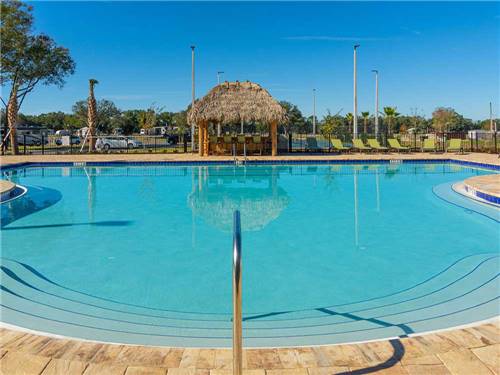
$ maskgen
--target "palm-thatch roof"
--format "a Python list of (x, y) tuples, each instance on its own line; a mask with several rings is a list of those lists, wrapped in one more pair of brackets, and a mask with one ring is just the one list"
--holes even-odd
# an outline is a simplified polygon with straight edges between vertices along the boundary
[(276, 122), (280, 124), (287, 122), (287, 117), (286, 112), (282, 106), (268, 92), (259, 85), (248, 81), (244, 82), (237, 82), (225, 82), (216, 86), (206, 95), (202, 98), (196, 101), (193, 109), (189, 111), (188, 118), (190, 123), (210, 122), (219, 123), (223, 125), (242, 122), (256, 122), (269, 123)]

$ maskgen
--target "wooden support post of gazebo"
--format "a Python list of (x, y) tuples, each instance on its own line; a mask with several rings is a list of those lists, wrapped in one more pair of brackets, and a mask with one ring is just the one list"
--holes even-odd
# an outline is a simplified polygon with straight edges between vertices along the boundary
[(278, 152), (278, 148), (277, 129), (279, 124), (286, 123), (288, 120), (286, 112), (282, 106), (264, 89), (260, 85), (249, 82), (226, 82), (216, 86), (204, 97), (196, 101), (193, 107), (188, 114), (188, 120), (194, 122), (198, 127), (199, 156), (208, 156), (209, 150), (208, 123), (216, 123), (222, 125), (233, 124), (247, 122), (257, 122), (268, 124), (271, 141), (271, 152), (272, 156), (276, 156)]
[(271, 152), (272, 156), (277, 156), (277, 126), (278, 126), (276, 121), (273, 121), (270, 126), (270, 132), (271, 138), (272, 148)]
[(199, 156), (204, 156), (204, 151), (202, 146), (203, 144), (204, 133), (203, 130), (203, 123), (199, 123), (198, 126), (198, 150)]
[(203, 148), (203, 156), (208, 156), (209, 154), (209, 146), (208, 127), (208, 123), (206, 122), (205, 121), (203, 129), (204, 127)]

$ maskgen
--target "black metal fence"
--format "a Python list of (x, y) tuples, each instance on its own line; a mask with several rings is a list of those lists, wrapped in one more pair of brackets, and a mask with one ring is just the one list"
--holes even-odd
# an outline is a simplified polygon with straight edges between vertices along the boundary
[[(460, 148), (462, 152), (474, 152), (497, 153), (500, 151), (500, 135), (496, 132), (473, 133), (463, 132), (436, 133), (422, 134), (411, 133), (387, 135), (383, 134), (376, 136), (373, 134), (360, 134), (359, 137), (366, 146), (368, 139), (376, 139), (382, 147), (386, 147), (395, 152), (388, 141), (390, 139), (396, 139), (399, 144), (412, 152), (422, 152), (425, 140), (433, 141), (435, 152), (447, 152), (452, 140), (459, 140)], [(290, 134), (286, 135), (279, 135), (278, 148), (280, 152), (299, 153), (327, 153), (336, 151), (332, 141), (337, 139), (343, 145), (348, 148), (353, 146), (352, 138), (350, 135), (340, 136), (331, 136), (307, 134)]]
[[(170, 137), (166, 136), (143, 136), (139, 135), (127, 136), (100, 136), (92, 138), (96, 147), (91, 152), (89, 147), (90, 139), (84, 139), (74, 136), (44, 136), (18, 135), (19, 151), (20, 155), (43, 155), (103, 153), (139, 153), (143, 154), (154, 153), (192, 153), (192, 148), (189, 136)], [(412, 152), (418, 152), (422, 151), (425, 140), (433, 140), (434, 152), (446, 152), (451, 141), (460, 139), (461, 152), (475, 152), (498, 153), (500, 149), (500, 135), (496, 132), (455, 132), (451, 133), (438, 133), (420, 134), (412, 133), (396, 134), (389, 136), (382, 134), (377, 137), (373, 134), (360, 134), (359, 137), (363, 143), (367, 144), (368, 139), (377, 139), (380, 145), (384, 147), (390, 147), (388, 139), (396, 139), (402, 147), (406, 147)], [(331, 153), (339, 151), (333, 146), (333, 139), (339, 140), (347, 148), (352, 147), (352, 139), (351, 135), (335, 136), (327, 136), (319, 134), (305, 134), (290, 133), (278, 135), (278, 152), (283, 153)], [(10, 148), (2, 148), (2, 154), (11, 153)], [(263, 147), (264, 154), (270, 154), (270, 147)], [(252, 147), (246, 147), (248, 154), (253, 154)], [(242, 153), (242, 147), (234, 147), (238, 153)], [(195, 150), (199, 147), (195, 143)]]
[[(191, 145), (187, 137), (182, 136), (173, 138), (161, 136), (110, 136), (88, 137), (84, 139), (74, 136), (44, 136), (18, 135), (19, 154), (24, 155), (53, 155), (76, 154), (101, 153), (139, 153), (143, 154), (152, 153), (182, 153), (191, 152)], [(95, 146), (92, 151), (89, 146), (92, 139)], [(2, 150), (2, 154), (10, 153), (10, 149)]]

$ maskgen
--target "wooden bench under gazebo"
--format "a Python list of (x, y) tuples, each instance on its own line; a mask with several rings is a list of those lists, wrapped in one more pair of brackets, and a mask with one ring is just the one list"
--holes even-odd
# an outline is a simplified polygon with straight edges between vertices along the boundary
[[(277, 146), (277, 132), (278, 124), (287, 122), (286, 110), (264, 89), (260, 85), (250, 82), (237, 82), (225, 82), (216, 86), (206, 95), (195, 102), (193, 109), (189, 111), (188, 118), (190, 123), (195, 123), (198, 128), (199, 156), (207, 156), (211, 153), (231, 153), (234, 146), (238, 153), (245, 149), (250, 152), (257, 152), (261, 154), (271, 146), (271, 155), (276, 156), (278, 151)], [(242, 124), (251, 122), (257, 122), (269, 125), (269, 137), (258, 135), (248, 135), (242, 134), (235, 136), (228, 135), (222, 136), (209, 136), (208, 132), (210, 124), (217, 125)]]

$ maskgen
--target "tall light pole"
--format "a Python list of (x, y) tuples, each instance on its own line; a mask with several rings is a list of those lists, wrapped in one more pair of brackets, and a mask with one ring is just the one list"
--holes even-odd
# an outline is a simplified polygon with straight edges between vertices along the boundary
[(494, 130), (493, 115), (492, 106), (492, 102), (489, 103), (490, 107), (490, 131), (492, 132), (496, 130), (495, 128)]
[(354, 92), (353, 97), (353, 102), (354, 100), (353, 107), (353, 138), (356, 139), (358, 135), (357, 113), (357, 72), (356, 57), (357, 49), (360, 45), (358, 44), (354, 45), (353, 64), (354, 64), (353, 83)]
[(224, 74), (224, 71), (218, 71), (217, 74), (217, 83), (219, 86), (220, 82), (220, 75)]
[[(192, 54), (192, 101), (191, 110), (194, 110), (195, 98), (195, 46), (191, 46)], [(191, 124), (191, 144), (192, 152), (196, 151), (195, 150), (195, 143), (194, 141), (195, 125), (193, 121)]]
[(379, 98), (378, 79), (378, 70), (373, 70), (371, 71), (375, 73), (375, 136), (378, 137), (379, 129), (379, 123), (378, 119), (379, 111)]
[(316, 134), (316, 89), (313, 89), (313, 124), (313, 134)]

